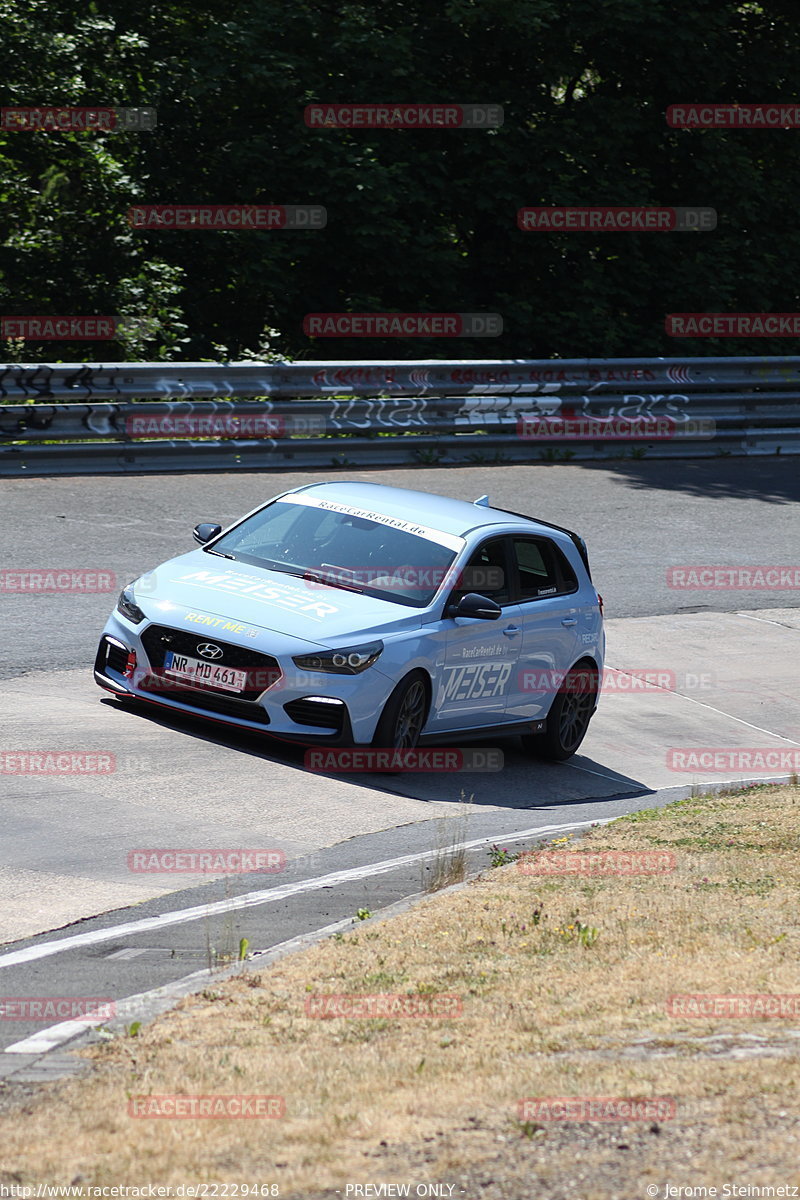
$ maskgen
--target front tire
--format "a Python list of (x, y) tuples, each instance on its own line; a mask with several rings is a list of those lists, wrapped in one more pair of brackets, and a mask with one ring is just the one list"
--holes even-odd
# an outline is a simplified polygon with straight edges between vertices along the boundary
[(547, 727), (545, 733), (533, 735), (523, 735), (521, 739), (524, 749), (533, 756), (549, 761), (564, 761), (574, 755), (583, 741), (596, 706), (599, 687), (597, 667), (589, 664), (578, 664), (567, 673), (547, 717)]
[(429, 700), (425, 676), (422, 672), (415, 672), (406, 677), (395, 687), (386, 704), (379, 720), (372, 743), (374, 747), (401, 749), (412, 749), (416, 747), (427, 717)]

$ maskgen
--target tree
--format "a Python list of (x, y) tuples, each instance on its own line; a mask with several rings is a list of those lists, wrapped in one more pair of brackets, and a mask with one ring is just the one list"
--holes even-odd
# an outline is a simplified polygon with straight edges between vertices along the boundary
[[(3, 311), (139, 311), (161, 321), (157, 341), (117, 350), (132, 357), (236, 357), (257, 345), (265, 327), (279, 330), (284, 353), (309, 357), (545, 357), (788, 352), (785, 340), (692, 341), (666, 337), (663, 320), (668, 312), (796, 310), (800, 243), (792, 205), (800, 180), (795, 131), (677, 130), (666, 125), (665, 110), (680, 101), (791, 100), (800, 63), (800, 35), (789, 6), (700, 0), (697, 4), (611, 0), (600, 7), (588, 0), (453, 0), (441, 6), (410, 0), (389, 6), (300, 0), (287, 9), (273, 0), (233, 0), (225, 12), (182, 2), (164, 5), (98, 0), (87, 17), (75, 4), (4, 0), (12, 46), (29, 64), (10, 101), (29, 103), (43, 91), (51, 102), (149, 104), (158, 108), (158, 129), (144, 134), (8, 134), (0, 145), (6, 209), (18, 214), (3, 232)], [(328, 211), (328, 226), (319, 232), (143, 232), (129, 229), (123, 214), (136, 202), (322, 203)], [(517, 209), (536, 204), (703, 205), (718, 210), (717, 230), (697, 233), (524, 233), (516, 227)], [(301, 325), (308, 311), (387, 311), (501, 312), (506, 332), (492, 340), (307, 339)], [(388, 101), (499, 102), (506, 118), (499, 130), (317, 130), (302, 123), (310, 102)], [(86, 348), (64, 345), (63, 357), (81, 357)]]

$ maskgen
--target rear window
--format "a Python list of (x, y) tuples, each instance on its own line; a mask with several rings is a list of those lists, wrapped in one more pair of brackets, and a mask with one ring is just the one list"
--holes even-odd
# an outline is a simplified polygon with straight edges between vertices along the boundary
[(578, 583), (574, 573), (566, 558), (559, 548), (548, 539), (520, 538), (516, 537), (512, 539), (519, 580), (519, 601), (523, 602), (555, 595), (569, 594), (578, 590)]

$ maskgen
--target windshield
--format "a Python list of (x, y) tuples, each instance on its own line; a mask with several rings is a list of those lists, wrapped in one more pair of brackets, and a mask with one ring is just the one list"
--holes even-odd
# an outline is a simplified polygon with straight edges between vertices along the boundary
[(309, 585), (341, 587), (412, 607), (425, 607), (431, 602), (462, 545), (463, 539), (429, 530), (430, 537), (408, 532), (414, 523), (371, 514), (377, 519), (358, 515), (346, 505), (324, 506), (312, 497), (276, 500), (213, 544), (209, 552), (278, 572), (309, 577)]

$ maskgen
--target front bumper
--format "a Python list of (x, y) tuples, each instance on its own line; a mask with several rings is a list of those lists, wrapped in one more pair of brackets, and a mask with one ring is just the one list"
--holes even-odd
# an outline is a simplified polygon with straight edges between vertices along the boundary
[(294, 743), (370, 745), (381, 712), (395, 682), (372, 666), (361, 676), (301, 672), (287, 656), (266, 654), (262, 645), (258, 649), (215, 638), (232, 665), (248, 669), (248, 686), (240, 696), (216, 688), (177, 681), (163, 674), (163, 651), (171, 633), (180, 638), (179, 653), (192, 654), (191, 638), (200, 644), (209, 638), (149, 622), (136, 627), (116, 613), (109, 619), (99, 644), (93, 673), (97, 685), (115, 694), (201, 718), (254, 731)]

